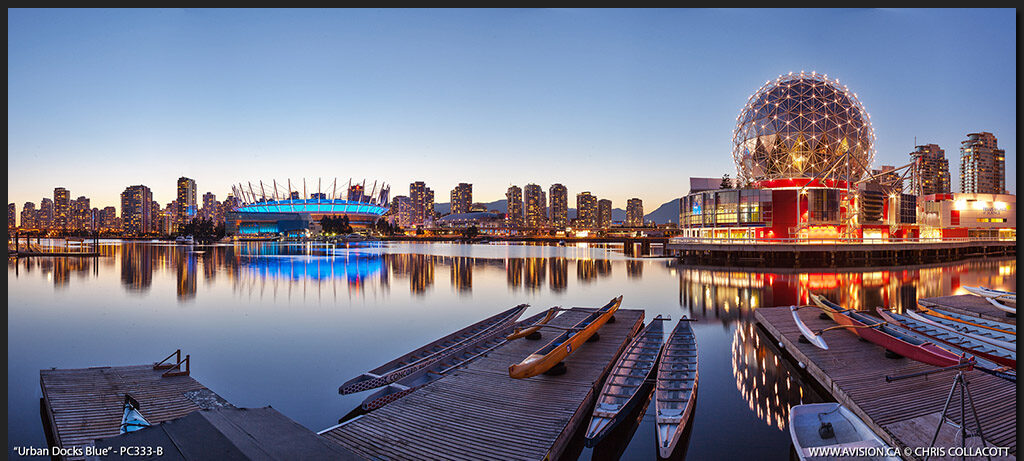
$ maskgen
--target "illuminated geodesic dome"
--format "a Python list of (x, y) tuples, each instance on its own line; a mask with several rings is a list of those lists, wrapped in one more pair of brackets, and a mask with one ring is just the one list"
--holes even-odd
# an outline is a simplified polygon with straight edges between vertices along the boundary
[(766, 83), (752, 95), (738, 117), (734, 135), (733, 155), (740, 181), (747, 182), (763, 180), (801, 178), (824, 178), (856, 181), (861, 178), (869, 169), (875, 155), (873, 132), (868, 114), (856, 96), (836, 80), (829, 80), (826, 75), (801, 73), (781, 76)]

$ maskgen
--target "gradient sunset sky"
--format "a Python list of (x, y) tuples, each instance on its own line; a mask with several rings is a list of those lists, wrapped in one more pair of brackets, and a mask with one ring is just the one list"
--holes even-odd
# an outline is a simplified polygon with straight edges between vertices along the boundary
[(969, 132), (992, 131), (1006, 153), (1007, 189), (1016, 194), (1016, 11), (1012, 9), (864, 10), (544, 10), (38, 10), (8, 9), (8, 203), (37, 203), (59, 186), (91, 198), (93, 207), (119, 206), (119, 195), (128, 185), (147, 184), (162, 205), (173, 200), (178, 176), (196, 179), (199, 195), (209, 191), (224, 199), (233, 183), (251, 181), (382, 180), (392, 185), (392, 195), (407, 195), (410, 181), (424, 180), (442, 203), (458, 182), (472, 182), (475, 202), (503, 199), (508, 185), (563, 183), (571, 197), (585, 189), (623, 209), (628, 198), (642, 197), (647, 212), (688, 192), (688, 177), (736, 176), (730, 152), (736, 118), (752, 92), (781, 74), (812, 70), (836, 78), (855, 92), (870, 114), (877, 140), (876, 165), (905, 165), (915, 144), (937, 143), (949, 158), (954, 192), (959, 190), (959, 145)]

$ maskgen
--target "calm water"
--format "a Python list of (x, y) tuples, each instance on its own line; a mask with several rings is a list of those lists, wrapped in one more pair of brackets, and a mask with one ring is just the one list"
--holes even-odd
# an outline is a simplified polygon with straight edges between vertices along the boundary
[[(700, 357), (698, 401), (685, 456), (691, 459), (787, 459), (791, 445), (786, 425), (790, 405), (822, 400), (787, 360), (781, 360), (770, 343), (752, 324), (753, 308), (806, 303), (811, 292), (863, 308), (912, 306), (916, 298), (965, 293), (960, 285), (982, 285), (1002, 289), (1016, 289), (1015, 259), (962, 262), (948, 265), (830, 272), (748, 271), (681, 266), (668, 259), (637, 259), (624, 256), (620, 248), (589, 245), (564, 247), (515, 245), (389, 244), (352, 249), (324, 246), (253, 244), (188, 248), (164, 244), (105, 242), (101, 258), (8, 260), (8, 450), (15, 446), (46, 446), (39, 410), (39, 369), (154, 363), (179, 348), (192, 357), (192, 376), (238, 407), (271, 406), (315, 432), (331, 426), (363, 400), (367, 393), (343, 396), (336, 392), (342, 382), (425, 343), (519, 303), (530, 303), (526, 317), (551, 306), (597, 306), (622, 293), (624, 308), (645, 309), (648, 320), (658, 314), (694, 317)], [(624, 429), (615, 442), (581, 452), (580, 459), (648, 459), (655, 457), (653, 414), (648, 410), (632, 436)]]

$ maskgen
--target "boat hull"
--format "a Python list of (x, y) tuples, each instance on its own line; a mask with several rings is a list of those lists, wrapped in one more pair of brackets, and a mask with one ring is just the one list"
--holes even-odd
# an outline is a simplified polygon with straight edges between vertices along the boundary
[[(406, 376), (431, 365), (450, 356), (461, 346), (480, 337), (496, 331), (503, 331), (511, 327), (522, 313), (527, 309), (528, 305), (523, 304), (517, 306), (437, 340), (408, 354), (350, 380), (339, 387), (339, 394), (349, 394), (386, 386)], [(433, 351), (433, 347), (444, 340), (452, 343), (440, 350)]]
[(661, 457), (668, 458), (674, 452), (687, 424), (691, 418), (696, 401), (699, 381), (699, 366), (696, 339), (687, 321), (684, 317), (675, 328), (663, 348), (658, 366), (658, 377), (656, 381), (655, 402), (656, 443)]
[[(916, 361), (940, 367), (952, 366), (960, 363), (960, 356), (953, 353), (932, 343), (912, 344), (887, 331), (885, 325), (870, 327), (858, 318), (867, 317), (866, 315), (843, 309), (837, 305), (813, 294), (812, 299), (837, 323), (858, 336), (891, 352)], [(870, 321), (868, 316), (864, 321)]]
[[(643, 389), (650, 388), (646, 384), (656, 371), (661, 349), (663, 330), (662, 324), (664, 319), (659, 315), (635, 336), (611, 369), (598, 397), (585, 437), (585, 446), (593, 447), (629, 415), (640, 401), (646, 400)], [(626, 398), (625, 402), (617, 403), (621, 398)], [(622, 397), (628, 392), (628, 397)]]
[[(623, 297), (619, 296), (606, 305), (577, 324), (582, 327), (577, 331), (566, 331), (541, 348), (537, 353), (532, 354), (520, 363), (509, 366), (509, 376), (514, 379), (525, 379), (539, 375), (549, 370), (574, 352), (605, 324), (618, 308)], [(587, 322), (584, 327), (580, 325)]]
[[(837, 403), (820, 403), (816, 404), (806, 404), (794, 406), (790, 411), (789, 420), (789, 429), (794, 448), (800, 460), (830, 459), (831, 458), (811, 457), (809, 448), (870, 446), (883, 449), (889, 447), (863, 421), (846, 408)], [(817, 432), (823, 421), (833, 425), (834, 436), (824, 440)], [(871, 458), (875, 459), (899, 461), (899, 456)]]

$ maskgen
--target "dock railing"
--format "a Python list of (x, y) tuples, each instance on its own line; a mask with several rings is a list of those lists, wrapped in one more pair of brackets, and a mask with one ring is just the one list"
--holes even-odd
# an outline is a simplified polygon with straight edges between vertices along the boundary
[[(161, 361), (154, 364), (152, 369), (157, 370), (165, 369), (166, 371), (161, 375), (164, 377), (190, 375), (190, 355), (186, 355), (184, 359), (181, 358), (181, 350), (177, 348), (177, 350)], [(175, 357), (175, 363), (167, 363), (173, 357)], [(181, 366), (184, 363), (186, 369), (182, 370)]]

